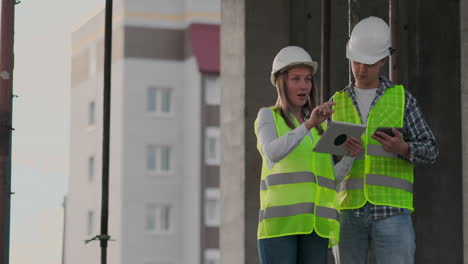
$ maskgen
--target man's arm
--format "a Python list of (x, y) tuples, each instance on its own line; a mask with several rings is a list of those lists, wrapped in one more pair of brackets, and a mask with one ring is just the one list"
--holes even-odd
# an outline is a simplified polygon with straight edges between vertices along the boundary
[(394, 136), (388, 135), (382, 132), (378, 131), (373, 135), (371, 137), (381, 143), (384, 150), (390, 152), (395, 153), (414, 164), (431, 164), (436, 161), (439, 151), (437, 142), (430, 128), (424, 118), (422, 112), (416, 102), (416, 100), (410, 93), (406, 91), (405, 111), (404, 113), (403, 136), (398, 130), (393, 129)]
[(415, 99), (409, 92), (406, 91), (406, 97), (404, 119), (404, 139), (408, 145), (408, 158), (411, 163), (416, 164), (434, 164), (439, 154), (439, 149), (438, 144), (433, 134), (422, 113), (422, 112)]

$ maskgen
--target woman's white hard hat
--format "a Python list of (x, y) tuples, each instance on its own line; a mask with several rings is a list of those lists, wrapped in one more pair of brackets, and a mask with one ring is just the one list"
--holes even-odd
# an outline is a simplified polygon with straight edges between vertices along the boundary
[(318, 67), (318, 63), (312, 60), (310, 56), (303, 48), (296, 46), (287, 46), (279, 51), (273, 60), (271, 76), (270, 80), (273, 85), (276, 85), (276, 81), (277, 73), (279, 73), (289, 69), (293, 67), (303, 65), (308, 67), (312, 69), (312, 75), (316, 72)]
[(362, 20), (356, 24), (352, 31), (351, 36), (346, 47), (346, 56), (349, 60), (371, 65), (392, 54), (390, 53), (391, 45), (391, 39), (390, 30), (386, 22), (380, 18), (372, 16)]

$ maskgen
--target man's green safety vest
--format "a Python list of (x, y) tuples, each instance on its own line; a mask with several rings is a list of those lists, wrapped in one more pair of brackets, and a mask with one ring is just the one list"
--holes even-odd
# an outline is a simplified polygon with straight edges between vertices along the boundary
[[(338, 190), (338, 201), (340, 205), (340, 209), (354, 209), (362, 207), (367, 202), (378, 205), (385, 205), (413, 210), (413, 166), (410, 162), (399, 157), (395, 153), (391, 153), (384, 150), (379, 142), (371, 138), (377, 127), (403, 127), (405, 96), (404, 86), (397, 85), (387, 89), (383, 95), (370, 111), (368, 116), (367, 125), (367, 129), (361, 138), (363, 143), (363, 155), (359, 155), (355, 160), (352, 169), (340, 186)], [(334, 108), (333, 120), (359, 124), (361, 124), (361, 118), (349, 95), (344, 91), (335, 93), (333, 100), (336, 104)]]
[[(315, 231), (320, 236), (329, 239), (329, 245), (335, 245), (339, 238), (339, 227), (334, 174), (330, 155), (312, 152), (314, 144), (310, 136), (306, 136), (294, 150), (270, 169), (268, 169), (259, 144), (256, 145), (263, 159), (260, 189), (260, 205), (258, 235), (258, 239), (278, 237), (290, 235), (309, 234)], [(291, 131), (281, 115), (274, 107), (270, 107), (274, 117), (277, 133), (279, 138)], [(314, 128), (311, 133), (316, 143), (319, 139), (318, 130)], [(294, 125), (299, 126), (298, 122), (294, 118)], [(255, 120), (255, 132), (257, 135), (257, 125)]]

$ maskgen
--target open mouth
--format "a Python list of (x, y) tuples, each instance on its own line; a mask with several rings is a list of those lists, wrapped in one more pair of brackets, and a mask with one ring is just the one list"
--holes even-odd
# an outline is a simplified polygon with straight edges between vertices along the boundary
[(305, 99), (307, 95), (305, 94), (307, 93), (301, 93), (297, 94), (298, 97), (302, 99)]

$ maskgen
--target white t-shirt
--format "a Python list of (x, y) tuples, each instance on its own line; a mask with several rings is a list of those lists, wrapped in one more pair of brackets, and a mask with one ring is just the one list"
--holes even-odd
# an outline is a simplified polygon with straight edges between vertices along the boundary
[(369, 110), (370, 112), (370, 107), (376, 95), (376, 92), (378, 88), (366, 89), (362, 89), (355, 87), (354, 88), (355, 93), (356, 97), (356, 100), (360, 111), (362, 123), (367, 125), (367, 121)]

